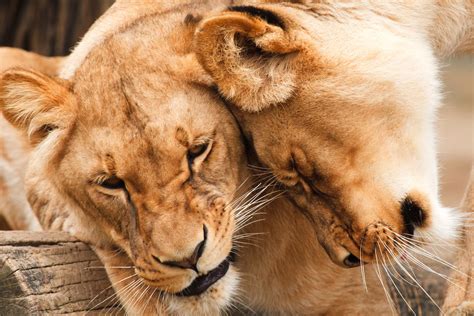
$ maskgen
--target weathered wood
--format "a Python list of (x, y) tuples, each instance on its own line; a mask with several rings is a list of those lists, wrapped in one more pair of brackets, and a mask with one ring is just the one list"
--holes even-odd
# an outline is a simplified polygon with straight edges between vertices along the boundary
[(113, 310), (117, 307), (109, 281), (100, 261), (92, 250), (85, 244), (76, 240), (65, 233), (49, 232), (36, 233), (32, 232), (5, 231), (0, 233), (0, 315), (62, 314), (68, 314), (83, 313), (89, 310), (96, 313), (104, 311), (109, 308)]
[(456, 264), (460, 272), (454, 272), (451, 277), (459, 286), (449, 285), (443, 309), (446, 315), (458, 316), (470, 315), (474, 315), (474, 226), (474, 168), (471, 172), (470, 184), (465, 196), (463, 207), (463, 211), (470, 215), (469, 219), (466, 224), (465, 230), (464, 243), (461, 248), (466, 250), (460, 253)]

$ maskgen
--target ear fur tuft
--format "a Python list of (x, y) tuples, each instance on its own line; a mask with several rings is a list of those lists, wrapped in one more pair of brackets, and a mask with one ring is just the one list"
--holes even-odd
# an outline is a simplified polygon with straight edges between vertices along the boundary
[(31, 140), (44, 137), (53, 129), (63, 127), (67, 122), (72, 113), (70, 108), (73, 102), (73, 96), (65, 83), (34, 71), (26, 70), (19, 68), (15, 68), (5, 71), (0, 78), (0, 109), (6, 119), (15, 127), (26, 132), (29, 136)]
[(243, 110), (253, 112), (259, 111), (272, 105), (282, 103), (292, 96), (295, 88), (295, 74), (292, 68), (292, 60), (295, 54), (299, 49), (298, 45), (282, 27), (283, 23), (276, 15), (265, 9), (245, 6), (243, 7), (231, 7), (230, 11), (226, 11), (202, 21), (195, 34), (195, 51), (199, 61), (212, 76), (221, 94)]

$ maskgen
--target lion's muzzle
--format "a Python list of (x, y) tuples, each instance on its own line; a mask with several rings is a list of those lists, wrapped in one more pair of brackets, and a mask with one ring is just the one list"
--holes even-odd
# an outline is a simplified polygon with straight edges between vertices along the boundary
[(199, 295), (203, 293), (210, 287), (223, 277), (224, 277), (227, 272), (229, 268), (230, 264), (229, 258), (227, 258), (214, 269), (208, 272), (207, 274), (199, 276), (185, 289), (175, 294), (175, 295), (180, 296), (195, 296)]

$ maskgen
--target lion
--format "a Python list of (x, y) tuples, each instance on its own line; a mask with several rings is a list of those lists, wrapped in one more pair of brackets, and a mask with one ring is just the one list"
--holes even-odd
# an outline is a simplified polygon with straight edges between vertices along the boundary
[[(327, 2), (295, 1), (253, 6), (229, 7), (226, 11), (205, 19), (196, 33), (196, 51), (200, 61), (216, 82), (220, 93), (231, 105), (260, 163), (271, 171), (277, 180), (286, 186), (295, 204), (315, 215), (315, 220), (320, 221), (320, 240), (335, 263), (345, 266), (374, 261), (378, 240), (392, 251), (399, 252), (391, 241), (404, 234), (423, 239), (431, 235), (445, 241), (456, 236), (459, 219), (452, 211), (441, 206), (438, 195), (434, 119), (441, 100), (437, 55), (445, 55), (459, 47), (472, 46), (472, 2), (450, 6), (450, 2), (435, 8), (431, 1), (417, 2), (410, 6), (398, 5), (396, 1), (381, 4), (350, 2)], [(459, 28), (447, 28), (455, 35), (443, 38), (445, 27), (432, 21), (451, 20)]]
[[(92, 28), (65, 63), (59, 80), (37, 72), (18, 69), (5, 72), (0, 85), (0, 106), (6, 119), (19, 130), (28, 135), (31, 151), (25, 177), (28, 199), (44, 228), (64, 230), (93, 245), (104, 264), (125, 309), (129, 314), (216, 314), (231, 305), (241, 279), (243, 298), (250, 308), (267, 313), (295, 314), (388, 313), (391, 307), (381, 301), (384, 294), (382, 287), (376, 283), (378, 270), (372, 265), (366, 266), (368, 295), (363, 291), (364, 281), (358, 277), (359, 270), (335, 266), (325, 254), (329, 244), (346, 238), (345, 226), (339, 222), (327, 222), (333, 231), (321, 242), (321, 232), (313, 229), (314, 224), (325, 233), (325, 219), (342, 221), (328, 210), (325, 196), (312, 197), (311, 201), (320, 205), (320, 221), (308, 221), (306, 209), (315, 214), (313, 207), (303, 207), (296, 194), (271, 202), (252, 224), (244, 228), (246, 234), (266, 232), (255, 247), (248, 247), (239, 252), (236, 263), (230, 262), (233, 234), (239, 224), (231, 206), (244, 195), (239, 194), (248, 175), (243, 145), (238, 126), (213, 89), (213, 81), (195, 59), (190, 46), (199, 16), (216, 7), (216, 3), (185, 3), (178, 5), (153, 1), (133, 2), (119, 1)], [(234, 7), (232, 12), (240, 12), (246, 18), (261, 23), (273, 17), (260, 10)], [(268, 166), (254, 142), (261, 138), (249, 137), (248, 127), (239, 115), (239, 119), (264, 166)], [(203, 22), (196, 35), (197, 43), (209, 24), (215, 16)], [(359, 263), (352, 257), (342, 263), (353, 267)], [(208, 71), (198, 44), (198, 58)], [(210, 71), (222, 94), (221, 81)], [(259, 53), (258, 47), (252, 47), (245, 54)], [(264, 20), (254, 17), (255, 12), (263, 13)], [(272, 130), (275, 125), (269, 124), (266, 130)], [(295, 127), (295, 133), (305, 131)]]
[[(437, 109), (441, 103), (441, 85), (439, 79), (439, 60), (458, 51), (474, 51), (474, 13), (472, 1), (426, 1), (409, 2), (309, 1), (257, 1), (252, 5), (230, 6), (225, 10), (205, 18), (196, 31), (194, 49), (200, 62), (216, 83), (218, 91), (234, 113), (254, 154), (253, 162), (275, 178), (289, 196), (292, 203), (312, 220), (318, 240), (333, 262), (348, 269), (370, 263), (389, 263), (407, 270), (405, 262), (420, 265), (408, 252), (414, 248), (426, 257), (430, 256), (424, 246), (438, 243), (451, 251), (458, 236), (463, 217), (454, 210), (442, 206), (439, 200), (434, 124)], [(306, 291), (306, 285), (295, 285), (294, 281), (299, 280), (296, 262), (289, 276), (281, 265), (288, 258), (302, 259), (289, 251), (273, 252), (273, 247), (279, 247), (280, 239), (268, 238), (257, 245), (271, 255), (261, 255), (262, 250), (254, 250), (254, 256), (244, 256), (246, 268), (266, 277), (253, 279), (242, 286), (260, 310), (273, 311), (276, 305), (282, 306), (289, 315), (317, 310), (320, 292)], [(293, 297), (274, 290), (289, 288), (299, 295)], [(269, 283), (273, 290), (262, 292), (256, 290)], [(414, 282), (408, 270), (404, 277)]]
[[(61, 72), (73, 63), (75, 68), (71, 76), (54, 77), (32, 69), (12, 68), (3, 73), (0, 81), (0, 106), (4, 119), (27, 139), (27, 158), (24, 182), (27, 199), (43, 229), (66, 231), (92, 246), (102, 261), (127, 313), (133, 315), (203, 315), (216, 314), (228, 308), (238, 283), (237, 272), (231, 259), (234, 233), (240, 222), (231, 205), (239, 196), (239, 187), (247, 176), (245, 157), (244, 149), (238, 125), (208, 83), (209, 77), (199, 65), (190, 50), (195, 27), (194, 16), (210, 10), (215, 4), (194, 4), (190, 1), (179, 4), (137, 3), (118, 2), (92, 28), (75, 50), (64, 62)], [(14, 140), (6, 149), (12, 155), (15, 145)], [(76, 60), (86, 50), (83, 61)], [(90, 302), (92, 310), (97, 302)], [(2, 139), (6, 137), (2, 126)]]

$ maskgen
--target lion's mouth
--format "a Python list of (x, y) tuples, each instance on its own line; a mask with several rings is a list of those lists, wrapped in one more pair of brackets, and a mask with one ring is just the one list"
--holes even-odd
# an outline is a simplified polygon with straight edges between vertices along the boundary
[(186, 297), (191, 296), (195, 296), (199, 295), (203, 293), (220, 279), (225, 276), (229, 268), (230, 264), (230, 258), (228, 257), (222, 262), (214, 269), (210, 271), (205, 275), (198, 276), (188, 287), (174, 295), (179, 296), (184, 296)]

